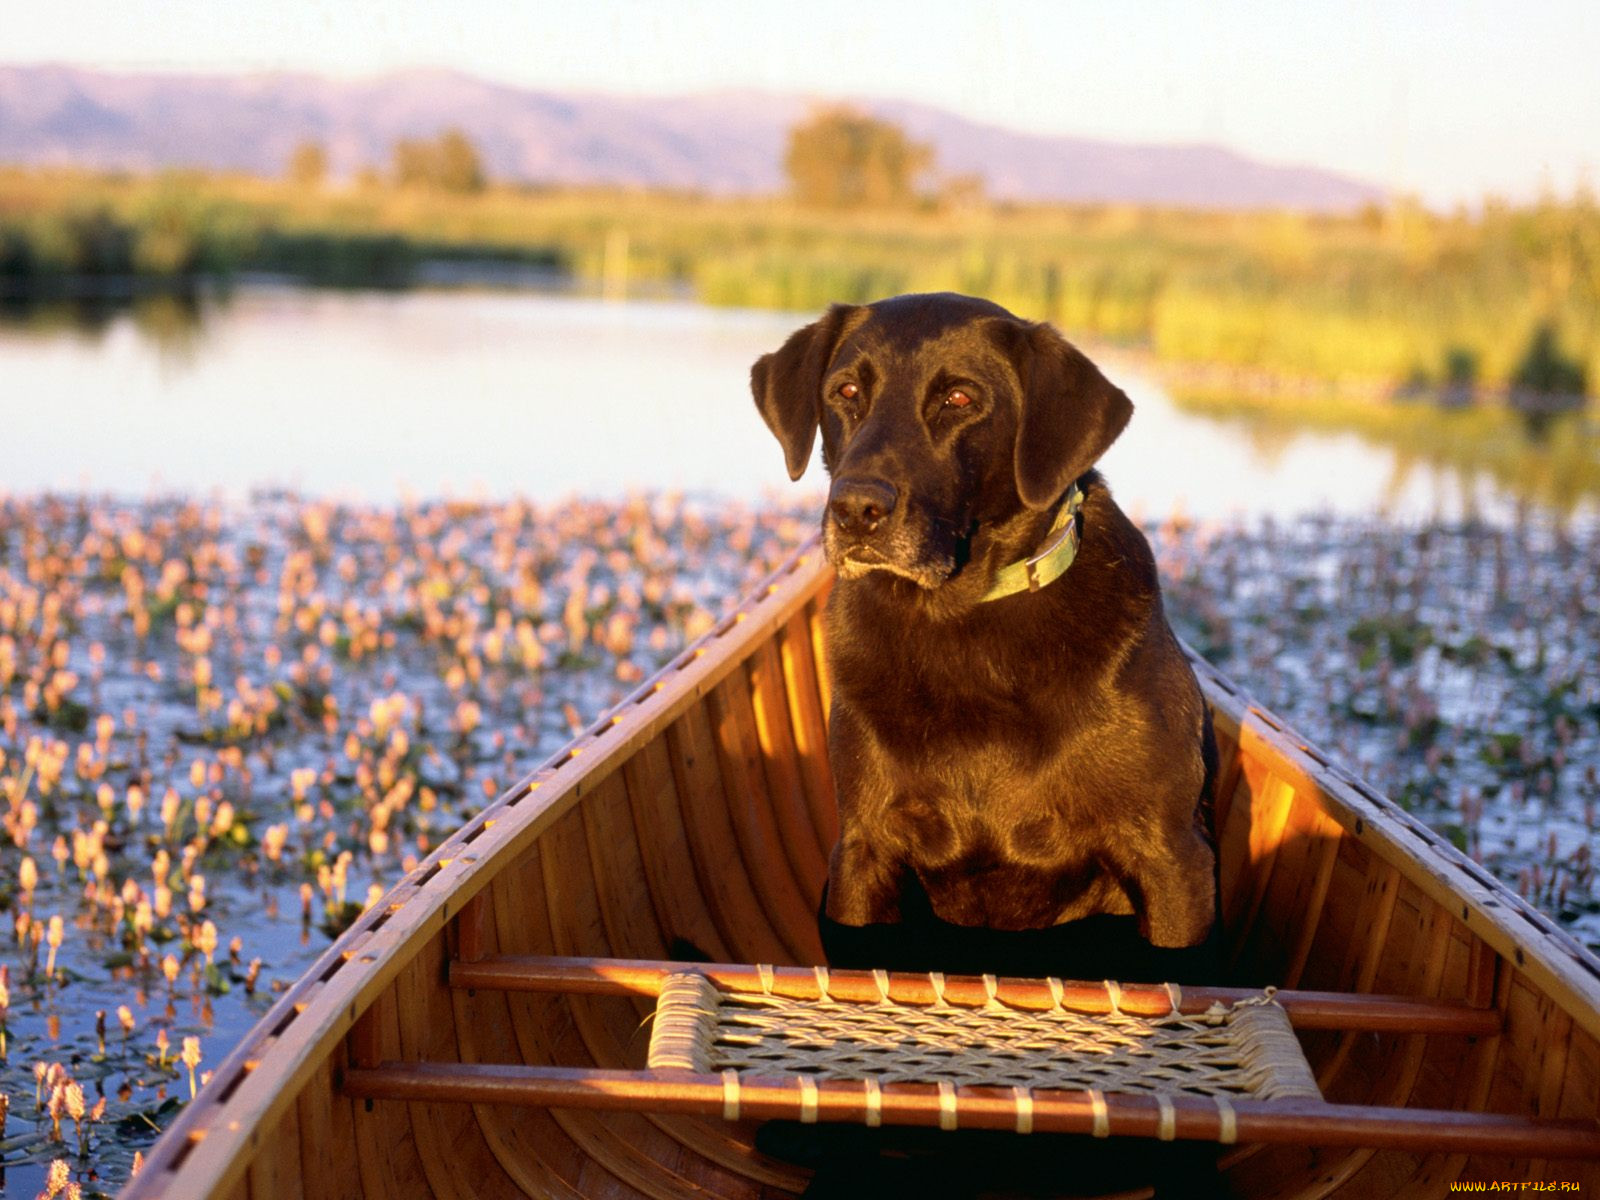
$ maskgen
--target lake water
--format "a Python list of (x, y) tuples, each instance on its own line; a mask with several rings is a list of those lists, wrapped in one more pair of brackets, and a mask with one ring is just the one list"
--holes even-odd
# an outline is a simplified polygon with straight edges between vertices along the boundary
[[(552, 499), (575, 493), (609, 498), (638, 488), (677, 489), (754, 499), (773, 489), (796, 495), (821, 487), (819, 470), (790, 485), (778, 450), (753, 409), (747, 386), (749, 364), (806, 320), (805, 316), (707, 308), (690, 302), (619, 302), (528, 292), (347, 293), (256, 286), (201, 304), (197, 318), (125, 311), (95, 325), (0, 322), (0, 424), (8, 450), (0, 490), (244, 495), (260, 486), (379, 502), (407, 495)], [(1137, 366), (1111, 359), (1102, 364), (1136, 402), (1136, 419), (1102, 464), (1123, 506), (1136, 515), (1289, 516), (1309, 510), (1415, 518), (1503, 509), (1509, 498), (1487, 480), (1464, 481), (1455, 473), (1400, 465), (1394, 454), (1351, 436), (1306, 433), (1268, 438), (1240, 426), (1182, 414)]]

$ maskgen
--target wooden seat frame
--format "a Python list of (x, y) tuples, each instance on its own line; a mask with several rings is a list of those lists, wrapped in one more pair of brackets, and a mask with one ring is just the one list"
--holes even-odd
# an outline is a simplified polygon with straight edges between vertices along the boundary
[[(742, 1076), (732, 1094), (724, 1076), (677, 1070), (624, 1070), (507, 1064), (381, 1061), (375, 1024), (369, 1015), (355, 1024), (343, 1090), (353, 1098), (644, 1111), (726, 1117), (1044, 1132), (1249, 1143), (1281, 1143), (1554, 1158), (1600, 1158), (1600, 1126), (1593, 1120), (1340, 1104), (1311, 1100), (1235, 1100), (1221, 1104), (1208, 1097), (1011, 1088), (821, 1079)], [(456, 919), (458, 955), (448, 966), (452, 989), (654, 997), (670, 974), (693, 970), (727, 992), (760, 992), (807, 1000), (831, 999), (874, 1003), (884, 997), (874, 972), (835, 970), (822, 979), (815, 969), (588, 958), (480, 955), (481, 903), (474, 899)], [(1196, 1014), (1261, 995), (1249, 989), (1128, 984), (1110, 991), (1107, 984), (1001, 979), (995, 993), (983, 978), (952, 976), (935, 985), (926, 974), (889, 974), (888, 997), (898, 1003), (982, 1007), (994, 996), (1009, 1007), (1044, 1011), (1058, 1003), (1073, 1012), (1160, 1016), (1173, 1011)], [(1501, 1032), (1497, 1010), (1400, 996), (1288, 990), (1272, 994), (1297, 1030), (1485, 1036)]]

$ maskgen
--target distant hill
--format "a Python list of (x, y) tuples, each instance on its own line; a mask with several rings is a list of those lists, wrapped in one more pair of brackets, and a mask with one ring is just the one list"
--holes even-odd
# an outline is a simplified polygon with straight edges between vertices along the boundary
[[(798, 95), (745, 92), (643, 98), (519, 88), (448, 71), (416, 70), (363, 80), (335, 80), (297, 73), (233, 75), (119, 73), (60, 66), (0, 67), (0, 162), (136, 169), (184, 165), (279, 175), (297, 143), (309, 138), (324, 142), (336, 174), (388, 163), (392, 143), (458, 125), (480, 146), (493, 177), (551, 184), (612, 184), (695, 189), (715, 194), (772, 193), (783, 187), (781, 163), (787, 129), (811, 109), (813, 102)], [(1113, 201), (1209, 207), (1345, 210), (1382, 198), (1380, 187), (1318, 168), (1266, 164), (1214, 145), (1147, 145), (1031, 134), (985, 125), (921, 104), (863, 100), (859, 106), (902, 124), (915, 139), (933, 144), (941, 174), (981, 174), (994, 197), (1032, 201)]]

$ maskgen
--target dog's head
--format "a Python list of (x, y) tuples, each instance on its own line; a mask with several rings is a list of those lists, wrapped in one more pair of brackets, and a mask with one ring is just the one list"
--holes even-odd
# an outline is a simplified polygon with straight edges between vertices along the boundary
[(791, 479), (801, 478), (820, 426), (831, 485), (823, 535), (827, 555), (845, 579), (880, 570), (907, 577), (926, 589), (937, 588), (959, 570), (975, 532), (1009, 522), (1025, 511), (1049, 511), (1121, 433), (1133, 410), (1129, 400), (1051, 326), (1023, 321), (989, 301), (951, 294), (906, 295), (865, 306), (836, 306), (755, 363), (751, 385), (760, 413), (783, 447)]

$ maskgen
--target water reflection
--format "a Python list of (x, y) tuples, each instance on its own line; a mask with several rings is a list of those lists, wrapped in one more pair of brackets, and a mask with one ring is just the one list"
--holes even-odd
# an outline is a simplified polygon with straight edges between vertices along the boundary
[[(40, 297), (0, 294), (0, 329), (46, 336), (62, 334), (74, 335), (91, 344), (103, 338), (116, 321), (125, 318), (162, 356), (191, 357), (201, 334), (205, 307), (197, 290), (177, 289), (137, 294), (114, 290), (98, 290), (77, 295)], [(223, 304), (225, 297), (212, 300), (213, 307)]]
[[(10, 461), (3, 483), (12, 491), (83, 488), (134, 495), (154, 488), (241, 495), (260, 485), (376, 500), (407, 494), (617, 495), (636, 488), (675, 488), (744, 497), (817, 490), (820, 471), (790, 485), (778, 451), (753, 410), (746, 385), (750, 363), (807, 318), (659, 300), (610, 305), (596, 299), (518, 291), (337, 292), (249, 285), (229, 295), (155, 294), (0, 304), (0, 415), (10, 443), (27, 449)], [(1136, 403), (1135, 422), (1102, 464), (1126, 508), (1144, 514), (1283, 516), (1314, 510), (1411, 518), (1505, 513), (1515, 502), (1507, 481), (1449, 467), (1413, 446), (1398, 450), (1348, 434), (1182, 413), (1134, 361), (1105, 363)]]

